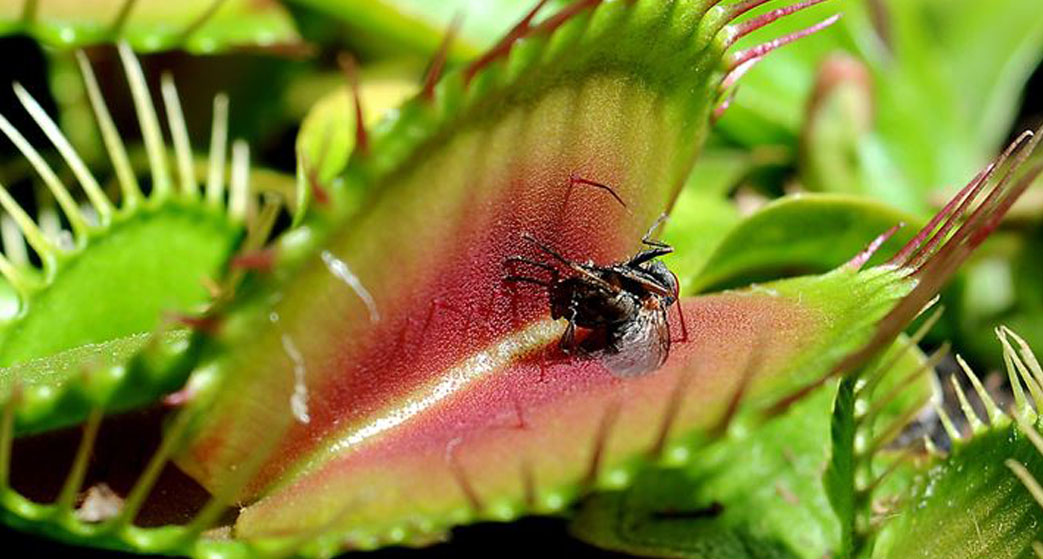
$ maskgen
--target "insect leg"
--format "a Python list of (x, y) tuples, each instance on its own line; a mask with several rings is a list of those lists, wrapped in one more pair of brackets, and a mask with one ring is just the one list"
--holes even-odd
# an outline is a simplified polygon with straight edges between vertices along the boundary
[(587, 280), (612, 293), (618, 293), (621, 288), (608, 283), (598, 276), (590, 271), (586, 266), (570, 260), (566, 258), (526, 233), (522, 233), (522, 238), (527, 241), (533, 244), (539, 249), (567, 266), (574, 272), (586, 278)]
[(665, 213), (659, 217), (641, 239), (642, 244), (652, 248), (639, 251), (635, 256), (628, 261), (628, 266), (638, 266), (654, 259), (674, 252), (674, 248), (667, 243), (651, 238), (655, 232), (668, 217)]
[(568, 322), (566, 329), (559, 341), (559, 347), (563, 353), (567, 354), (567, 355), (572, 353), (576, 346), (575, 337), (575, 331), (576, 327), (575, 323), (577, 311), (573, 308), (570, 308), (570, 316), (567, 318)]
[(514, 283), (527, 283), (536, 285), (547, 288), (551, 287), (552, 284), (539, 279), (525, 276), (513, 275), (508, 275), (503, 278), (503, 282)]
[[(546, 271), (551, 275), (550, 284), (558, 283), (559, 275), (559, 270), (556, 268), (545, 263), (540, 262), (522, 257), (513, 256), (505, 259), (503, 264), (506, 266), (512, 263), (519, 263), (529, 265)], [(512, 274), (512, 276), (517, 276), (517, 274)]]
[(680, 300), (680, 281), (675, 273), (671, 272), (676, 287), (673, 294), (674, 303), (677, 307), (677, 311), (679, 316), (681, 329), (681, 338), (676, 342), (683, 343), (689, 342), (688, 333), (684, 312)]
[(653, 235), (668, 218), (667, 213), (662, 213), (656, 220), (642, 238), (642, 244), (659, 248), (672, 248), (668, 244), (652, 239)]

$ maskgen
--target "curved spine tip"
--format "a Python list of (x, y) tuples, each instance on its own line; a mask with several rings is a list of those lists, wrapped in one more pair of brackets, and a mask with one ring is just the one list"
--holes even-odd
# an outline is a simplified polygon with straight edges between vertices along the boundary
[(338, 57), (338, 63), (352, 93), (353, 105), (352, 109), (355, 115), (356, 151), (362, 155), (367, 155), (369, 151), (369, 139), (365, 124), (363, 105), (361, 97), (357, 63), (353, 56), (343, 51)]
[(995, 332), (1003, 345), (1003, 356), (1005, 367), (1007, 370), (1008, 379), (1014, 399), (1014, 413), (1010, 414), (1016, 417), (1022, 415), (1020, 414), (1029, 407), (1026, 400), (1023, 387), (1018, 377), (1017, 369), (1014, 364), (1006, 343), (1001, 331), (997, 328)]
[[(827, 0), (804, 0), (795, 4), (778, 8), (769, 12), (742, 22), (734, 24), (734, 31), (729, 39), (728, 46), (733, 45), (737, 41), (755, 31), (787, 17), (788, 16), (802, 11), (813, 6), (826, 2)], [(757, 5), (763, 4), (765, 2), (759, 2)], [(746, 9), (751, 9), (756, 5)]]
[(995, 329), (995, 332), (1001, 343), (1003, 350), (1005, 364), (1009, 370), (1012, 366), (1017, 372), (1017, 375), (1028, 389), (1034, 403), (1037, 409), (1043, 409), (1043, 387), (1041, 387), (1039, 379), (1027, 366), (1012, 346), (1008, 337), (1009, 331), (1002, 326)]
[(998, 425), (1004, 415), (986, 389), (977, 375), (960, 355), (956, 355), (957, 362), (963, 372), (968, 379), (986, 410), (987, 417), (991, 426)]
[(434, 100), (435, 87), (440, 79), (446, 65), (450, 48), (461, 27), (463, 20), (463, 12), (458, 12), (452, 19), (437, 51), (430, 64), (429, 69), (425, 76), (421, 93), (421, 97), (429, 102)]
[(844, 265), (844, 267), (850, 270), (857, 271), (861, 269), (883, 245), (895, 235), (901, 229), (905, 226), (905, 222), (900, 222), (874, 239), (866, 248)]
[(728, 63), (726, 70), (730, 71), (753, 59), (762, 57), (784, 46), (824, 30), (837, 23), (841, 18), (843, 14), (836, 14), (814, 25), (762, 44), (734, 53)]

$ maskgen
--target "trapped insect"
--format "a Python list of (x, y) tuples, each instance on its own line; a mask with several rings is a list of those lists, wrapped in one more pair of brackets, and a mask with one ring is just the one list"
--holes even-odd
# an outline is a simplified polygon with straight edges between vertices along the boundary
[[(547, 263), (520, 257), (511, 257), (505, 261), (524, 264), (546, 271), (551, 277), (547, 280), (515, 274), (507, 276), (504, 281), (530, 283), (546, 288), (549, 296), (552, 319), (567, 319), (568, 325), (558, 345), (567, 354), (578, 353), (598, 359), (613, 374), (620, 377), (635, 377), (655, 371), (666, 361), (671, 345), (671, 334), (667, 317), (668, 309), (678, 300), (679, 286), (677, 278), (658, 258), (674, 251), (673, 247), (651, 237), (665, 218), (665, 214), (657, 220), (642, 239), (643, 249), (627, 260), (601, 267), (589, 261), (583, 263), (570, 260), (526, 233), (521, 237), (566, 268), (565, 272)], [(682, 340), (685, 334), (683, 314), (681, 314)], [(584, 330), (579, 336), (576, 329)]]

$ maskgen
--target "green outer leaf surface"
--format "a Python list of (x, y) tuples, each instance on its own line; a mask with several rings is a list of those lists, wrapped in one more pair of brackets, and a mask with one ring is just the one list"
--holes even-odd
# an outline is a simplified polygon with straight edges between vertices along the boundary
[[(640, 475), (626, 492), (597, 495), (586, 503), (571, 528), (578, 537), (601, 547), (644, 556), (695, 559), (759, 559), (784, 558), (821, 559), (828, 550), (836, 548), (837, 522), (830, 509), (821, 485), (821, 466), (828, 457), (828, 422), (834, 387), (823, 387), (777, 419), (748, 433), (734, 434), (695, 455), (689, 465), (678, 471), (649, 471)], [(703, 517), (692, 517), (692, 512), (704, 510)], [(723, 508), (715, 514), (712, 507), (715, 503)]]
[(957, 442), (949, 458), (935, 460), (905, 506), (906, 513), (896, 516), (886, 525), (872, 556), (878, 558), (967, 559), (1028, 559), (1036, 557), (1030, 543), (1043, 535), (1043, 511), (1030, 494), (1004, 463), (1009, 458), (1021, 463), (1038, 479), (1043, 475), (1043, 457), (1010, 420), (1006, 420), (965, 442)]
[(823, 477), (823, 483), (828, 502), (837, 517), (840, 537), (837, 548), (840, 557), (851, 557), (854, 547), (854, 540), (856, 516), (855, 451), (856, 426), (855, 419), (855, 385), (857, 380), (853, 378), (843, 379), (838, 388), (830, 421), (831, 449), (828, 464)]
[[(134, 1), (119, 29), (114, 27), (127, 0), (47, 0), (36, 2), (6, 1), (7, 7), (0, 11), (0, 33), (26, 32), (47, 45), (56, 48), (74, 48), (99, 43), (109, 43), (125, 39), (135, 50), (147, 52), (180, 48), (195, 53), (212, 53), (236, 47), (284, 45), (298, 42), (299, 38), (288, 12), (274, 0), (225, 0), (211, 13), (214, 0)], [(36, 5), (35, 12), (26, 15), (21, 8), (32, 3)]]

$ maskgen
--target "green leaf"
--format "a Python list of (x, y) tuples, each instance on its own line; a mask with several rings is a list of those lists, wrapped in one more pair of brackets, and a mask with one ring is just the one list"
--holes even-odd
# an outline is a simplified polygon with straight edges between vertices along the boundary
[(151, 1), (113, 0), (82, 2), (75, 0), (28, 0), (24, 2), (10, 1), (0, 17), (0, 32), (29, 34), (46, 45), (55, 48), (74, 48), (100, 43), (127, 42), (136, 50), (147, 52), (179, 48), (195, 53), (211, 53), (238, 47), (267, 47), (292, 45), (300, 41), (287, 11), (273, 0), (184, 0), (173, 3)]
[[(595, 362), (576, 363), (573, 372), (548, 372), (546, 382), (532, 386), (531, 374), (543, 368), (541, 355), (561, 334), (561, 326), (546, 321), (546, 302), (540, 291), (504, 285), (505, 265), (513, 255), (537, 256), (521, 236), (523, 230), (566, 254), (608, 263), (623, 258), (675, 195), (702, 141), (718, 94), (727, 12), (681, 3), (606, 3), (557, 21), (562, 27), (520, 39), (504, 62), (467, 68), (444, 79), (432, 100), (423, 95), (408, 103), (351, 158), (346, 176), (373, 186), (361, 213), (323, 238), (319, 219), (284, 239), (278, 273), (258, 281), (227, 318), (227, 328), (213, 343), (215, 358), (199, 370), (219, 371), (223, 383), (196, 403), (202, 421), (178, 464), (213, 491), (247, 500), (264, 497), (240, 515), (236, 531), (244, 539), (307, 531), (337, 521), (328, 541), (378, 546), (400, 536), (422, 540), (450, 526), (483, 518), (511, 518), (524, 510), (553, 511), (565, 505), (583, 486), (599, 422), (620, 386)], [(817, 286), (797, 282), (779, 289), (805, 291), (807, 306), (790, 314), (786, 295), (756, 294), (685, 304), (694, 315), (711, 312), (703, 303), (743, 321), (767, 321), (787, 330), (830, 309), (825, 301), (812, 302)], [(621, 441), (589, 483), (624, 483), (636, 448), (649, 444), (646, 423), (660, 411), (625, 408), (616, 436)], [(691, 420), (695, 434), (705, 434), (736, 375)], [(869, 274), (863, 288), (889, 301), (900, 296), (908, 284)], [(638, 393), (667, 393), (687, 354), (677, 348), (678, 370), (627, 388)], [(384, 496), (337, 519), (337, 509), (365, 486), (382, 486)], [(570, 447), (548, 454), (546, 447), (565, 444), (551, 426), (562, 420), (573, 424)], [(829, 343), (826, 353), (801, 353), (801, 359), (835, 363), (845, 344)], [(491, 466), (506, 444), (531, 463)], [(534, 496), (528, 502), (515, 475), (521, 467), (531, 468)], [(444, 457), (458, 447), (466, 474), (456, 474)], [(567, 404), (550, 405), (579, 382), (588, 387)], [(263, 461), (256, 470), (228, 467), (246, 460), (245, 451)], [(608, 184), (611, 190), (569, 182), (572, 175)], [(733, 370), (743, 364), (730, 349), (721, 367)], [(532, 422), (532, 428), (502, 431), (492, 425)], [(820, 368), (801, 365), (801, 378), (822, 372)], [(784, 390), (773, 374), (762, 389)], [(422, 517), (427, 529), (415, 529), (407, 519)], [(512, 393), (521, 407), (520, 417), (510, 405)], [(840, 295), (822, 286), (829, 301)], [(403, 420), (386, 421), (411, 408)], [(422, 406), (399, 408), (414, 399)]]
[[(195, 204), (167, 203), (162, 208), (134, 210), (105, 230), (94, 232), (80, 254), (65, 260), (50, 282), (23, 301), (20, 316), (3, 330), (0, 346), (0, 367), (44, 357), (81, 346), (155, 330), (164, 312), (191, 311), (208, 302), (210, 297), (204, 286), (206, 280), (218, 278), (230, 254), (239, 245), (242, 227), (229, 220), (226, 211)], [(32, 383), (34, 379), (23, 377), (21, 381)]]
[[(895, 226), (904, 223), (906, 227), (883, 245), (880, 254), (892, 254), (912, 236), (919, 219), (884, 204), (863, 198), (843, 195), (805, 195), (785, 197), (766, 206), (744, 220), (730, 231), (700, 267), (681, 267), (677, 269), (687, 293), (701, 292), (805, 273), (815, 273), (835, 268), (850, 259), (876, 238)], [(666, 239), (683, 245), (684, 240), (669, 230)]]

